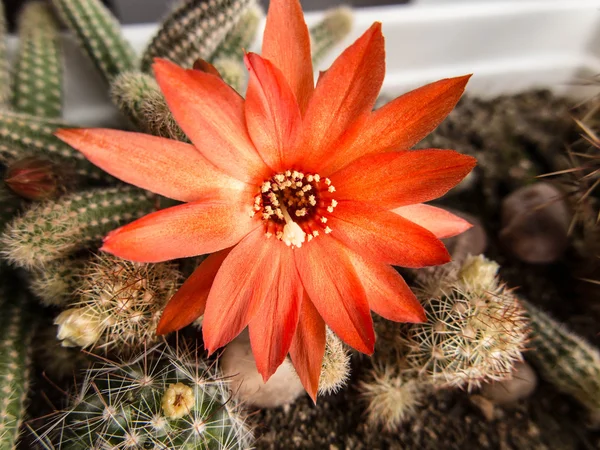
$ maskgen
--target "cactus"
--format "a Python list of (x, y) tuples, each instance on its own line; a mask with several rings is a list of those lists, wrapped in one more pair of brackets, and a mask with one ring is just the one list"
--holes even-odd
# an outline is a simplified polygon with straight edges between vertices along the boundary
[(178, 7), (173, 9), (144, 53), (141, 63), (141, 69), (145, 72), (149, 71), (155, 57), (167, 58), (183, 67), (191, 68), (196, 60), (201, 59), (208, 60), (215, 51), (222, 40), (235, 25), (245, 12), (249, 5), (253, 4), (253, 0), (184, 0)]
[(589, 410), (592, 419), (596, 422), (600, 421), (600, 352), (594, 347), (527, 301), (522, 301), (531, 322), (531, 335), (530, 350), (525, 354), (536, 367), (540, 376), (550, 382), (559, 390), (572, 396)]
[(319, 380), (319, 394), (329, 394), (338, 392), (346, 383), (349, 377), (350, 371), (350, 358), (345, 346), (339, 338), (329, 329), (327, 329), (326, 338), (326, 346), (321, 368), (321, 372)]
[(6, 22), (4, 2), (0, 2), (0, 108), (6, 108), (10, 102), (11, 96), (10, 74), (9, 67), (9, 63), (7, 55), (6, 35), (7, 31), (6, 26)]
[(67, 26), (76, 36), (82, 49), (90, 58), (99, 70), (106, 81), (110, 83), (119, 73), (134, 69), (136, 64), (136, 58), (134, 50), (122, 34), (119, 23), (109, 10), (104, 6), (100, 0), (52, 0), (53, 5)]
[(32, 293), (46, 306), (64, 306), (76, 300), (76, 291), (80, 285), (83, 268), (87, 260), (84, 258), (66, 258), (57, 260), (44, 265), (43, 270), (35, 270), (30, 273), (29, 279), (30, 283), (29, 287)]
[(117, 227), (149, 213), (155, 209), (154, 196), (145, 191), (128, 186), (114, 188), (96, 189), (65, 196), (55, 201), (44, 202), (34, 206), (25, 213), (8, 224), (4, 233), (0, 238), (0, 245), (5, 257), (15, 265), (21, 267), (43, 269), (47, 263), (69, 255), (101, 240), (105, 234)]
[(250, 4), (233, 27), (221, 42), (211, 56), (210, 61), (214, 64), (218, 59), (226, 58), (241, 61), (244, 55), (244, 51), (250, 47), (254, 40), (257, 32), (258, 26), (264, 17), (264, 10), (258, 5)]
[(73, 126), (59, 121), (6, 111), (0, 111), (0, 163), (7, 165), (13, 162), (32, 156), (45, 157), (63, 167), (65, 172), (71, 170), (81, 182), (102, 183), (114, 183), (115, 179), (92, 164), (81, 154), (53, 135), (60, 128), (73, 128)]
[(421, 379), (440, 387), (464, 387), (470, 390), (485, 381), (500, 380), (510, 376), (514, 362), (522, 360), (522, 352), (527, 341), (527, 320), (523, 309), (510, 290), (498, 281), (496, 274), (499, 265), (480, 256), (467, 258), (464, 262), (430, 272), (430, 276), (434, 283), (424, 283), (424, 288), (417, 294), (423, 304), (427, 317), (427, 323), (407, 325), (406, 332), (397, 336), (398, 344), (403, 350), (403, 356), (408, 372), (415, 371)]
[(62, 54), (59, 39), (58, 26), (48, 5), (42, 2), (34, 1), (25, 5), (21, 14), (19, 22), (19, 39), (20, 45), (14, 72), (12, 102), (15, 110), (24, 113), (44, 117), (60, 117), (62, 109)]
[(142, 264), (130, 262), (113, 256), (101, 254), (87, 264), (82, 277), (81, 285), (77, 292), (79, 300), (72, 304), (73, 308), (62, 313), (56, 320), (60, 327), (58, 337), (64, 340), (65, 345), (90, 346), (98, 344), (103, 348), (112, 350), (135, 349), (152, 342), (156, 339), (155, 331), (162, 311), (167, 302), (176, 291), (179, 285), (180, 274), (172, 265), (164, 263), (160, 264)]
[[(30, 378), (31, 352), (32, 348), (31, 344), (35, 329), (35, 319), (27, 312), (28, 302), (27, 296), (10, 291), (3, 285), (0, 294), (0, 432), (0, 450), (11, 450), (16, 448), (20, 426), (24, 417)], [(6, 283), (9, 275), (3, 270), (1, 282)]]
[(84, 381), (70, 398), (68, 409), (58, 415), (57, 419), (40, 430), (39, 439), (50, 447), (54, 442), (60, 448), (72, 450), (80, 449), (121, 448), (176, 449), (250, 448), (250, 433), (240, 415), (237, 407), (228, 397), (224, 382), (215, 378), (215, 374), (196, 354), (197, 348), (172, 348), (161, 344), (142, 353), (139, 357), (127, 362), (104, 360), (87, 371)]
[(344, 39), (351, 31), (353, 19), (351, 9), (347, 7), (340, 7), (328, 11), (323, 19), (309, 30), (311, 39), (311, 49), (313, 65), (316, 67), (330, 51)]

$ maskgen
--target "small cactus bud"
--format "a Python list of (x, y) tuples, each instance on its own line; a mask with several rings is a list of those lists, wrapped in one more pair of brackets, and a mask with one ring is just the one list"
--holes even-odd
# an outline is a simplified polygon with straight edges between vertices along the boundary
[(162, 399), (162, 407), (166, 417), (170, 419), (179, 419), (189, 414), (194, 406), (196, 402), (193, 389), (179, 381), (178, 383), (169, 385)]
[(62, 341), (62, 346), (67, 347), (72, 347), (79, 346), (85, 348), (93, 345), (98, 341), (106, 325), (95, 315), (91, 314), (83, 308), (73, 308), (65, 311), (56, 317), (54, 324), (59, 326), (57, 338)]
[(62, 176), (57, 166), (52, 162), (46, 159), (37, 157), (26, 157), (10, 165), (5, 176), (5, 182), (10, 189), (18, 195), (27, 199), (37, 201), (58, 197), (65, 189), (61, 182)]
[(470, 288), (473, 292), (484, 292), (490, 289), (490, 287), (495, 285), (499, 266), (496, 262), (487, 259), (481, 255), (476, 256), (468, 256), (459, 271), (459, 281)]

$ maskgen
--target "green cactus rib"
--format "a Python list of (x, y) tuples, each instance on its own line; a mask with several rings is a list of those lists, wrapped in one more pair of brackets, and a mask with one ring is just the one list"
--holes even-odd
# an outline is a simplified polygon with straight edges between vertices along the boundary
[(243, 13), (233, 27), (217, 47), (211, 56), (210, 63), (216, 61), (222, 58), (229, 58), (241, 61), (244, 55), (244, 51), (248, 49), (255, 39), (259, 24), (264, 17), (264, 12), (261, 6), (251, 4)]
[[(1, 325), (0, 332), (0, 450), (15, 450), (19, 434), (19, 430), (24, 417), (30, 379), (31, 354), (32, 348), (31, 342), (35, 331), (35, 319), (28, 311), (28, 298), (22, 294), (16, 294), (4, 288), (0, 293), (0, 321)], [(7, 274), (3, 273), (0, 283), (5, 283)]]
[(36, 270), (31, 273), (29, 279), (29, 287), (31, 292), (46, 306), (64, 306), (76, 300), (76, 292), (81, 283), (81, 277), (85, 264), (89, 261), (85, 258), (71, 258), (59, 259), (45, 265), (43, 270)]
[(548, 381), (561, 391), (572, 396), (589, 410), (594, 417), (600, 417), (600, 351), (581, 338), (570, 331), (564, 326), (536, 307), (526, 301), (521, 301), (531, 321), (531, 341), (528, 346), (532, 349), (525, 355), (536, 367), (540, 376)]
[(12, 104), (15, 110), (24, 113), (44, 117), (60, 117), (62, 110), (62, 53), (59, 38), (58, 25), (55, 20), (50, 7), (45, 3), (36, 1), (26, 4), (21, 14), (19, 22), (19, 40), (20, 44), (14, 71)]
[(76, 36), (83, 51), (89, 56), (106, 80), (110, 83), (115, 76), (124, 71), (131, 70), (136, 66), (136, 55), (130, 43), (124, 38), (118, 21), (100, 0), (52, 0), (52, 4), (68, 27)]
[(9, 64), (7, 54), (6, 34), (7, 32), (4, 3), (0, 1), (0, 108), (5, 107), (10, 103), (11, 95), (10, 75)]
[(109, 231), (155, 210), (154, 196), (147, 192), (130, 186), (112, 188), (96, 189), (64, 196), (57, 200), (38, 204), (34, 206), (6, 226), (4, 234), (0, 238), (0, 248), (7, 259), (17, 266), (33, 269), (43, 269), (46, 264), (98, 243)]
[(323, 19), (309, 30), (311, 41), (311, 49), (313, 65), (317, 66), (331, 50), (343, 40), (349, 33), (352, 27), (352, 12), (350, 8), (344, 7), (340, 7), (328, 11)]
[(190, 68), (197, 59), (209, 60), (222, 40), (238, 21), (249, 5), (254, 4), (254, 0), (184, 0), (179, 6), (174, 9), (164, 22), (156, 35), (146, 49), (141, 61), (141, 69), (145, 72), (150, 71), (154, 58), (159, 57), (166, 58), (183, 67)]
[(29, 156), (40, 156), (45, 157), (68, 169), (72, 169), (79, 180), (89, 182), (93, 184), (106, 183), (114, 183), (115, 179), (91, 163), (79, 152), (53, 135), (59, 128), (74, 128), (74, 126), (66, 123), (51, 119), (35, 117), (27, 114), (14, 113), (9, 111), (0, 111), (0, 162), (6, 165)]

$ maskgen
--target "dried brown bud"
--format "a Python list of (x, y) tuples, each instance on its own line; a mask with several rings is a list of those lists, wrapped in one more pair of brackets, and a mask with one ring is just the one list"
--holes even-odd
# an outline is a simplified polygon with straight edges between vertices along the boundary
[(57, 165), (47, 159), (36, 157), (28, 157), (20, 160), (9, 166), (6, 172), (4, 181), (8, 187), (18, 195), (27, 199), (37, 201), (58, 197), (65, 189), (63, 182), (62, 172)]

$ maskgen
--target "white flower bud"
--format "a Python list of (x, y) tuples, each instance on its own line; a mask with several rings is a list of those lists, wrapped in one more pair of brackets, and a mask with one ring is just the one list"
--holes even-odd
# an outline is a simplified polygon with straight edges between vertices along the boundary
[(97, 342), (105, 328), (103, 321), (95, 315), (90, 313), (84, 308), (73, 308), (63, 312), (55, 319), (54, 324), (59, 326), (57, 335), (58, 339), (62, 341), (62, 346), (67, 347), (74, 347), (79, 346), (83, 348), (91, 346)]

